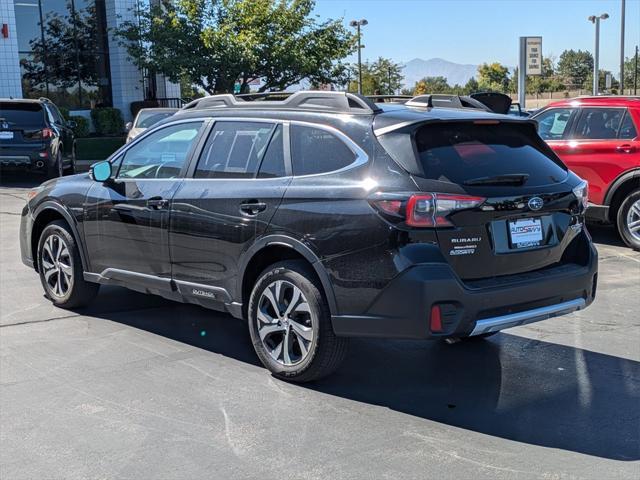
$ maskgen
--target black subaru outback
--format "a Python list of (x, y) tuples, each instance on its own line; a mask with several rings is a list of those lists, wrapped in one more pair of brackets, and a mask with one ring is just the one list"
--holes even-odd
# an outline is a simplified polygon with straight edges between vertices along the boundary
[(45, 98), (33, 100), (0, 99), (0, 167), (7, 168), (16, 168), (43, 173), (50, 178), (62, 176), (65, 171), (73, 172), (75, 167), (74, 136), (73, 130), (75, 122), (65, 120), (55, 104)]
[(423, 339), (485, 337), (503, 329), (581, 310), (593, 302), (597, 280), (597, 254), (583, 222), (588, 185), (568, 170), (537, 134), (535, 122), (471, 109), (453, 101), (445, 109), (429, 95), (401, 104), (378, 105), (359, 95), (337, 92), (297, 92), (284, 100), (252, 99), (221, 95), (196, 100), (83, 174), (47, 182), (33, 192), (22, 214), (21, 245), (23, 262), (38, 271), (46, 294), (55, 305), (69, 309), (90, 303), (101, 284), (113, 284), (222, 311), (246, 320), (258, 357), (277, 377), (309, 382), (333, 371), (345, 355), (348, 337), (365, 336)]

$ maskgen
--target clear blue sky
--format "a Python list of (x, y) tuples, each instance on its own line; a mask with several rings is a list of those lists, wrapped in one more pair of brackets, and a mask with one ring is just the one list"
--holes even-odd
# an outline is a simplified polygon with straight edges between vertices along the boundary
[[(553, 55), (557, 58), (564, 49), (594, 50), (595, 26), (587, 20), (588, 16), (607, 12), (611, 17), (601, 22), (600, 66), (615, 73), (619, 71), (620, 26), (620, 0), (367, 0), (316, 0), (316, 13), (322, 18), (343, 18), (346, 24), (353, 19), (366, 18), (370, 23), (363, 28), (363, 58), (373, 60), (379, 56), (391, 58), (397, 62), (405, 62), (416, 57), (426, 59), (438, 57), (458, 63), (478, 64), (483, 62), (498, 61), (511, 67), (518, 64), (518, 36), (543, 36), (543, 56)], [(625, 55), (631, 58), (636, 44), (640, 44), (640, 0), (626, 0), (626, 15)]]

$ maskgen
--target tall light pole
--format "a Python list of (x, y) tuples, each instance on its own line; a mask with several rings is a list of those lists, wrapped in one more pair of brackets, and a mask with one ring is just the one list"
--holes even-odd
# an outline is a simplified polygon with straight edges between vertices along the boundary
[(625, 0), (621, 0), (621, 26), (620, 49), (620, 76), (619, 85), (620, 95), (624, 95), (624, 65), (625, 59), (624, 54), (625, 32)]
[(606, 12), (598, 16), (589, 16), (588, 19), (591, 22), (595, 24), (595, 47), (594, 56), (593, 79), (593, 94), (594, 96), (598, 94), (599, 82), (599, 44), (600, 24), (600, 20), (605, 20), (610, 17)]
[(352, 20), (349, 26), (357, 28), (358, 53), (358, 93), (362, 94), (362, 69), (361, 52), (362, 48), (361, 41), (361, 28), (369, 23), (365, 18), (360, 20)]

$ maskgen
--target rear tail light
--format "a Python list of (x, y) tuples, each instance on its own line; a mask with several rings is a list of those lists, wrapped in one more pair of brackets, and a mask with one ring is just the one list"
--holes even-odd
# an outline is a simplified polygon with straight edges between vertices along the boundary
[(582, 180), (580, 184), (573, 189), (573, 192), (577, 199), (579, 204), (583, 210), (587, 208), (588, 204), (588, 183), (586, 180)]
[(34, 140), (40, 140), (53, 138), (55, 136), (55, 132), (49, 128), (44, 128), (40, 130), (24, 131), (23, 136), (25, 139)]
[(431, 332), (439, 333), (443, 331), (442, 322), (441, 311), (439, 305), (435, 305), (431, 307), (430, 318), (430, 328)]
[(396, 217), (403, 217), (408, 226), (417, 227), (447, 227), (453, 225), (447, 217), (457, 211), (474, 208), (482, 204), (486, 199), (482, 197), (462, 195), (437, 193), (425, 193), (410, 196), (406, 201), (400, 200), (373, 200), (374, 204), (382, 213)]

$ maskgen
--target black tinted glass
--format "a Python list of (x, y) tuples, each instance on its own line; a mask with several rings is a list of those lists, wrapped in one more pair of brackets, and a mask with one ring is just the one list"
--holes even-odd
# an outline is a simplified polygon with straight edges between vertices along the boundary
[(619, 132), (618, 138), (623, 139), (634, 139), (637, 135), (637, 131), (634, 125), (633, 121), (629, 112), (627, 111), (620, 127)]
[(526, 186), (547, 184), (562, 181), (566, 176), (566, 171), (544, 152), (542, 142), (534, 133), (531, 126), (504, 123), (496, 125), (483, 125), (468, 123), (444, 123), (440, 124), (421, 126), (416, 133), (416, 146), (426, 178), (461, 184), (472, 179), (505, 175), (522, 174), (528, 175)]
[(44, 113), (41, 105), (37, 103), (17, 102), (0, 102), (0, 119), (4, 119), (5, 122), (8, 123), (10, 128), (18, 127), (23, 125), (30, 126), (37, 126), (44, 125)]
[(619, 128), (624, 111), (623, 109), (605, 108), (583, 108), (576, 127), (574, 137), (577, 139), (613, 139), (617, 137)]
[(311, 127), (292, 125), (291, 131), (292, 139), (292, 151), (293, 171), (294, 175), (304, 175), (331, 172), (347, 166), (354, 162), (356, 155), (343, 141), (333, 134), (325, 130)]
[(263, 156), (274, 129), (274, 125), (269, 123), (255, 122), (228, 122), (222, 121), (216, 123), (210, 134), (200, 159), (194, 177), (199, 178), (251, 178), (255, 176), (259, 163)]
[(278, 125), (270, 142), (259, 169), (258, 178), (265, 178), (282, 177), (286, 175), (284, 158), (282, 126)]

